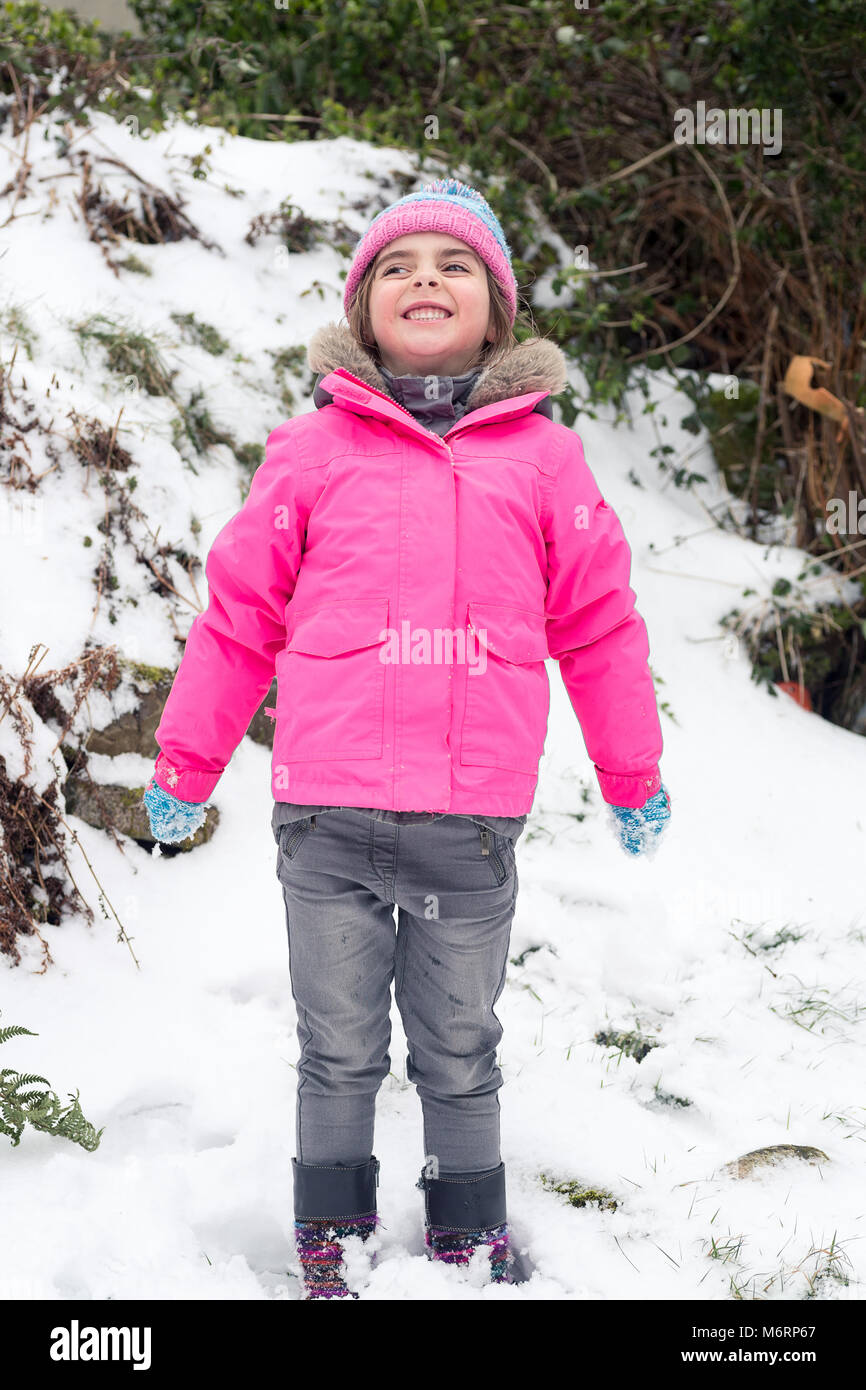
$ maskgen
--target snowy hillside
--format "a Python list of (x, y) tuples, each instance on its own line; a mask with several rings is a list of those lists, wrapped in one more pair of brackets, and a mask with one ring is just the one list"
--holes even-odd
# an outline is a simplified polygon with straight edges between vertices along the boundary
[[(692, 404), (662, 372), (652, 379), (654, 416), (637, 390), (630, 399), (634, 428), (579, 417), (588, 462), (633, 546), (632, 585), (648, 628), (666, 746), (660, 766), (674, 814), (656, 856), (629, 860), (616, 843), (555, 661), (549, 662), (552, 712), (535, 805), (516, 854), (520, 884), (505, 991), (499, 999), (502, 1137), (512, 1238), (532, 1277), (516, 1287), (484, 1287), (481, 1269), (433, 1266), (424, 1257), (421, 1104), (406, 1076), (404, 1031), (392, 1007), (392, 1072), (379, 1095), (375, 1152), (381, 1163), (379, 1256), (353, 1250), (349, 1269), (362, 1298), (383, 1300), (730, 1299), (862, 1298), (866, 1267), (863, 1208), (866, 921), (862, 890), (866, 741), (753, 684), (746, 655), (726, 640), (718, 619), (804, 569), (802, 551), (758, 546), (711, 524), (725, 491), (711, 482), (691, 494), (666, 481), (650, 451), (664, 441), (713, 479), (712, 454), (678, 425)], [(226, 442), (200, 453), (177, 421), (199, 387), (213, 428), (243, 448), (259, 445), (287, 414), (314, 408), (303, 350), (318, 325), (342, 317), (341, 230), (356, 239), (379, 208), (400, 194), (391, 171), (412, 172), (407, 156), (346, 140), (279, 145), (181, 124), (142, 140), (99, 115), (88, 132), (37, 121), (25, 139), (0, 139), (0, 356), (12, 393), (4, 407), (21, 422), (32, 400), (41, 425), (26, 435), (39, 488), (0, 489), (0, 669), (19, 678), (35, 643), (48, 647), (45, 668), (78, 659), (87, 639), (151, 666), (176, 666), (181, 635), (207, 598), (202, 570), (186, 570), (177, 552), (205, 558), (214, 536), (241, 505), (244, 468)], [(285, 923), (270, 825), (269, 749), (245, 737), (212, 798), (221, 818), (212, 841), (168, 858), (68, 818), (131, 939), (138, 968), (76, 847), (69, 860), (96, 916), (42, 929), (55, 963), (42, 972), (39, 943), (21, 938), (22, 964), (0, 955), (0, 1029), (17, 1023), (39, 1034), (6, 1042), (0, 1065), (44, 1075), (62, 1098), (78, 1089), (84, 1115), (105, 1134), (94, 1152), (28, 1128), (17, 1148), (1, 1138), (0, 1224), (6, 1249), (0, 1297), (106, 1299), (299, 1299), (291, 1204), (296, 1038)], [(101, 422), (129, 455), (136, 512), (114, 537), (110, 587), (97, 598), (94, 573), (108, 499), (97, 475), (75, 457), (73, 411)], [(196, 235), (152, 245), (91, 240), (84, 214), (87, 187), (138, 210), (144, 182), (177, 198)], [(96, 315), (155, 341), (174, 394), (155, 394), (81, 326)], [(276, 233), (246, 234), (285, 199), (327, 227), (320, 245), (288, 254)], [(796, 1159), (734, 1178), (722, 1166), (751, 1150), (782, 1143), (817, 1147), (828, 1161)], [(141, 787), (153, 765), (128, 754), (119, 768), (93, 758), (94, 776)], [(55, 733), (36, 719), (37, 783), (60, 757)], [(637, 1032), (654, 1044), (640, 1060), (596, 1035)], [(21, 771), (11, 719), (1, 721), (0, 748), (11, 777)], [(575, 1206), (552, 1183), (607, 1193), (612, 1203)], [(229, 346), (215, 354), (184, 324), (213, 326)], [(836, 577), (813, 576), (804, 587), (816, 600), (832, 594)], [(99, 694), (89, 709), (97, 727), (111, 712)], [(133, 255), (144, 269), (111, 266)]]

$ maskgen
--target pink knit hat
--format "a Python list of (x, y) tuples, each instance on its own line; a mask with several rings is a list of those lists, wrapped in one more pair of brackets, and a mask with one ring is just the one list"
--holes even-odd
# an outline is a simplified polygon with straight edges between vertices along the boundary
[(377, 215), (355, 249), (344, 288), (344, 307), (347, 315), (365, 270), (383, 247), (400, 236), (425, 231), (449, 233), (469, 245), (486, 264), (501, 287), (509, 304), (512, 324), (516, 316), (517, 286), (511, 264), (511, 253), (500, 224), (489, 205), (478, 191), (454, 178), (437, 180), (401, 198)]

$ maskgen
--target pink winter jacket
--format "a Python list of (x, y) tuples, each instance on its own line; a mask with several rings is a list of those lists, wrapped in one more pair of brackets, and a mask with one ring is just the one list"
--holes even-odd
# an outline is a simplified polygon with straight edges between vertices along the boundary
[(219, 531), (206, 560), (210, 604), (195, 620), (158, 728), (155, 781), (183, 801), (207, 801), (276, 674), (278, 690), (272, 764), (272, 796), (293, 803), (516, 816), (531, 810), (549, 713), (548, 656), (557, 659), (606, 803), (639, 808), (660, 788), (661, 731), (650, 669), (647, 631), (629, 584), (631, 553), (616, 515), (601, 495), (577, 434), (534, 408), (565, 385), (564, 357), (554, 343), (529, 339), (479, 376), (462, 417), (440, 437), (389, 396), (373, 359), (343, 330), (330, 329), (326, 341), (342, 351), (309, 364), (346, 362), (321, 379), (315, 408), (274, 428), (242, 509)]

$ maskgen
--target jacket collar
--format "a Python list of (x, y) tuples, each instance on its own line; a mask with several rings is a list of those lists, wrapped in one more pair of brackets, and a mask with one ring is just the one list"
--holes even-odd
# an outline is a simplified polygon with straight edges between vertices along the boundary
[[(500, 359), (481, 370), (466, 399), (465, 415), (459, 422), (460, 427), (471, 413), (517, 397), (534, 396), (517, 409), (505, 411), (489, 410), (487, 419), (537, 410), (552, 419), (552, 409), (548, 398), (563, 391), (567, 378), (566, 358), (555, 342), (541, 338), (532, 338), (514, 346)], [(308, 367), (319, 374), (313, 396), (317, 407), (331, 403), (336, 393), (349, 404), (360, 399), (357, 389), (358, 381), (387, 397), (382, 412), (390, 419), (406, 418), (400, 408), (388, 409), (388, 402), (395, 400), (387, 380), (368, 351), (355, 341), (348, 326), (329, 322), (312, 335), (307, 352)], [(351, 378), (356, 378), (355, 391), (351, 390)]]

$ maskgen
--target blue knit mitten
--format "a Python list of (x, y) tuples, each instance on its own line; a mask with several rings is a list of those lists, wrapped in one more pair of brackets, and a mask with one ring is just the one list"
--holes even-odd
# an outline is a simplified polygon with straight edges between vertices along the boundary
[(205, 822), (206, 814), (205, 804), (187, 802), (180, 800), (164, 790), (151, 778), (144, 795), (143, 802), (147, 809), (152, 833), (156, 841), (163, 843), (176, 843), (192, 837)]
[(625, 852), (633, 855), (650, 852), (656, 847), (657, 841), (670, 817), (670, 798), (663, 783), (660, 790), (640, 808), (608, 806), (614, 820), (614, 828), (619, 842)]

